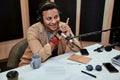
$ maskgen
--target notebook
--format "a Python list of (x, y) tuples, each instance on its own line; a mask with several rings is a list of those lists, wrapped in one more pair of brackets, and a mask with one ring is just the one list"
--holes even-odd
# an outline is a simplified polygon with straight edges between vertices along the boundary
[(67, 58), (70, 60), (76, 61), (84, 64), (88, 63), (91, 59), (92, 58), (80, 55), (74, 54), (69, 57)]

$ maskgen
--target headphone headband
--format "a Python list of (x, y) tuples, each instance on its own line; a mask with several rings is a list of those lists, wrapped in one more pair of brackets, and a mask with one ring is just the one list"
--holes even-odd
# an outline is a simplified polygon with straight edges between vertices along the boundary
[(38, 16), (38, 20), (42, 22), (43, 24), (42, 12), (50, 9), (54, 9), (54, 8), (58, 10), (59, 14), (61, 13), (58, 7), (54, 2), (46, 1), (41, 4), (40, 5), (38, 11), (37, 10)]

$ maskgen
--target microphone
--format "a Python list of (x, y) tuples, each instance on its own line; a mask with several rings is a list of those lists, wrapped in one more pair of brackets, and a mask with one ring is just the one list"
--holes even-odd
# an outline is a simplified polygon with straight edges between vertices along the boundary
[(72, 39), (70, 38), (72, 37), (67, 36), (63, 33), (62, 32), (60, 29), (58, 32), (58, 34), (62, 36), (71, 43), (75, 44), (74, 43)]
[(58, 34), (62, 36), (71, 43), (77, 47), (81, 50), (81, 49), (77, 44), (73, 42), (72, 38), (70, 36), (66, 36), (60, 29), (58, 32)]
[(120, 45), (119, 41), (118, 43), (117, 41), (116, 43), (109, 45), (105, 47), (105, 50), (109, 52), (110, 50), (111, 52), (112, 48), (114, 48), (116, 46)]
[(106, 46), (103, 45), (94, 50), (95, 51), (99, 52), (103, 52), (103, 50), (104, 50), (108, 52), (112, 50), (112, 48), (114, 48), (116, 46), (120, 45), (120, 42), (116, 42), (116, 43)]
[(77, 44), (73, 42), (72, 38), (67, 36), (63, 33), (62, 32), (60, 29), (58, 32), (59, 35), (61, 35), (71, 43), (80, 49), (81, 54), (84, 55), (89, 55), (88, 51), (86, 50), (88, 49), (81, 49)]
[(101, 52), (103, 52), (104, 46), (103, 44), (102, 46), (101, 46), (96, 49), (94, 49), (94, 51)]

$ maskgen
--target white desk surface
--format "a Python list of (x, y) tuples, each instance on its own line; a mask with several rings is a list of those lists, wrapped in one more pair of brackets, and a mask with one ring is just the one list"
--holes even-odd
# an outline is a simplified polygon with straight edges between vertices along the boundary
[[(30, 66), (30, 65), (25, 66), (13, 69), (19, 72), (19, 80), (120, 80), (120, 66), (118, 66), (114, 64), (113, 64), (119, 71), (119, 73), (112, 73), (108, 72), (106, 68), (102, 65), (102, 63), (107, 62), (113, 63), (111, 62), (111, 58), (112, 58), (117, 55), (120, 54), (120, 51), (115, 50), (113, 49), (112, 51), (108, 52), (104, 51), (99, 53), (99, 52), (92, 51), (95, 49), (100, 46), (102, 45), (96, 44), (95, 45), (91, 45), (91, 46), (85, 48), (87, 49), (89, 53), (88, 57), (92, 58), (92, 59), (89, 63), (85, 64), (80, 63), (72, 61), (67, 59), (70, 55), (74, 54), (74, 53), (74, 52), (72, 52), (55, 57), (52, 58), (48, 60), (44, 63), (42, 63), (39, 69), (32, 69)], [(102, 71), (96, 71), (95, 69), (92, 71), (87, 71), (85, 66), (87, 66), (89, 64), (93, 65), (94, 69), (96, 65), (101, 65), (102, 67)], [(0, 80), (7, 80), (6, 75), (8, 71), (7, 71), (0, 73)], [(95, 75), (98, 78), (94, 78), (81, 72), (81, 70), (88, 72)], [(76, 52), (78, 53), (75, 53), (76, 54), (82, 55), (79, 53), (81, 52)]]

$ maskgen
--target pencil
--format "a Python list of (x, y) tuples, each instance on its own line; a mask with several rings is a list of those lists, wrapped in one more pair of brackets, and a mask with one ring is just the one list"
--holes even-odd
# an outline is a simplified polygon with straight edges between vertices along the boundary
[(92, 77), (96, 78), (96, 76), (87, 72), (83, 71), (81, 71), (81, 72), (86, 74)]

